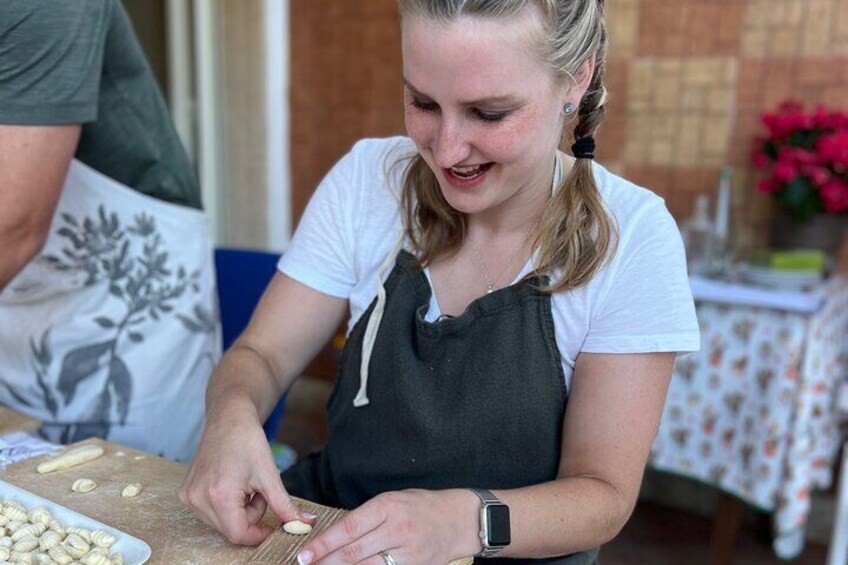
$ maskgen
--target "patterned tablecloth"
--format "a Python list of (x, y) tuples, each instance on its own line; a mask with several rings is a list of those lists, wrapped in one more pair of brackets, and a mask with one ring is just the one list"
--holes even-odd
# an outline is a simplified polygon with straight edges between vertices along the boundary
[(810, 491), (831, 486), (833, 464), (841, 443), (840, 425), (846, 420), (840, 401), (848, 384), (848, 279), (835, 277), (813, 291), (822, 295), (821, 307), (815, 312), (803, 313), (771, 308), (695, 300), (702, 334), (701, 351), (680, 357), (676, 364), (660, 430), (652, 450), (651, 465), (656, 469), (690, 477), (725, 491), (762, 510), (773, 513), (774, 549), (780, 558), (793, 558), (803, 550), (804, 528), (810, 508)]

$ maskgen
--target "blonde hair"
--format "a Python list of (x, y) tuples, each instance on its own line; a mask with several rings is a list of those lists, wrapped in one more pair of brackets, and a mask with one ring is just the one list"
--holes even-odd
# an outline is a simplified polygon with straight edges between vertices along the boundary
[[(421, 16), (447, 24), (462, 16), (501, 18), (512, 16), (528, 9), (541, 9), (542, 35), (536, 46), (559, 80), (575, 80), (581, 70), (594, 60), (594, 72), (587, 91), (579, 103), (574, 134), (576, 140), (593, 136), (603, 120), (606, 91), (604, 84), (607, 38), (602, 0), (398, 0), (401, 16)], [(537, 272), (562, 274), (544, 291), (555, 292), (578, 288), (588, 283), (613, 253), (617, 243), (617, 228), (605, 206), (594, 178), (591, 159), (579, 158), (574, 164), (544, 212), (534, 234), (534, 249), (538, 249)], [(466, 235), (466, 215), (452, 208), (443, 197), (435, 175), (420, 155), (415, 155), (408, 164), (404, 178), (401, 199), (407, 237), (423, 264), (428, 264), (440, 254), (456, 252)]]

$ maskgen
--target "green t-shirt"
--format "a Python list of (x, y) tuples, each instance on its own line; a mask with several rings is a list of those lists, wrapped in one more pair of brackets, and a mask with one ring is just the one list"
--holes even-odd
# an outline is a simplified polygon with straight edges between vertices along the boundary
[(195, 208), (201, 208), (200, 190), (193, 167), (177, 136), (162, 96), (137, 40), (127, 15), (119, 0), (11, 0), (0, 2), (0, 123), (18, 125), (44, 125), (83, 124), (76, 158), (104, 174), (140, 192), (158, 199)]

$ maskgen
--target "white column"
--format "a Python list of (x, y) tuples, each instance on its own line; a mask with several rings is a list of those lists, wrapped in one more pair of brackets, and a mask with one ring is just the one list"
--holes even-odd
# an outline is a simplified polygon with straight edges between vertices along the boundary
[(267, 245), (270, 250), (280, 252), (284, 251), (288, 245), (292, 234), (291, 201), (291, 189), (289, 104), (289, 0), (264, 0), (265, 37), (266, 101), (267, 185)]
[(192, 66), (191, 25), (189, 0), (167, 0), (166, 5), (167, 14), (166, 18), (167, 34), (169, 101), (172, 118), (181, 141), (192, 161), (196, 161), (194, 105), (192, 93)]
[(218, 74), (219, 63), (218, 48), (218, 0), (194, 0), (193, 7), (194, 31), (194, 52), (196, 64), (197, 114), (198, 120), (197, 164), (204, 207), (210, 219), (213, 241), (216, 245), (226, 241), (225, 224), (219, 204), (221, 169), (219, 93), (220, 85)]

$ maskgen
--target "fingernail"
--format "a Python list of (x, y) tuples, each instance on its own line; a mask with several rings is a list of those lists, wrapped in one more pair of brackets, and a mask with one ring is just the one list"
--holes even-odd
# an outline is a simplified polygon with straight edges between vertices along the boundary
[(314, 556), (311, 550), (305, 550), (300, 552), (297, 556), (297, 561), (299, 565), (309, 565), (312, 561)]
[(314, 514), (306, 512), (303, 512), (302, 515), (305, 518), (309, 520), (313, 520), (317, 519), (318, 516)]

